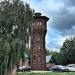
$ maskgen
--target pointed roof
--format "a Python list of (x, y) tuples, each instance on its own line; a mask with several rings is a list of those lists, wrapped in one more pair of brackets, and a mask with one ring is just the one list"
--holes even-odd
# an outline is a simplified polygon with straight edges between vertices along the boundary
[(46, 55), (46, 63), (50, 63), (48, 62), (52, 59), (52, 55), (48, 55), (47, 57)]

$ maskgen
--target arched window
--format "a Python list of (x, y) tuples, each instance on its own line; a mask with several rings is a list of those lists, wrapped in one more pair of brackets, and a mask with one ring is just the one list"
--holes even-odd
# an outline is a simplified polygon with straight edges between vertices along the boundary
[(40, 27), (42, 24), (40, 21), (39, 23)]
[(39, 22), (37, 22), (38, 27), (39, 26)]
[(37, 25), (40, 26), (43, 24), (41, 22), (37, 22)]

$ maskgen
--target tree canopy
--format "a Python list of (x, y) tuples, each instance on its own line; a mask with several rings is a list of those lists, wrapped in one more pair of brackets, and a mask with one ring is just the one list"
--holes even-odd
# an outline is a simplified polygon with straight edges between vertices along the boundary
[(68, 64), (75, 64), (75, 37), (71, 37), (70, 39), (66, 39), (61, 48), (60, 47), (60, 52), (59, 53), (57, 52), (49, 52), (47, 51), (48, 56), (49, 55), (53, 55), (53, 57), (54, 57), (57, 64), (67, 65)]
[(2, 0), (4, 1), (0, 1), (0, 75), (7, 75), (9, 71), (13, 69), (18, 64), (20, 59), (24, 57), (24, 55), (23, 51), (26, 47), (26, 45), (28, 45), (30, 33), (31, 33), (31, 26), (33, 17), (33, 13), (31, 9), (27, 3), (25, 4), (20, 0)]
[(60, 52), (62, 59), (62, 61), (63, 65), (70, 64), (71, 64), (75, 63), (75, 37), (69, 39), (68, 40), (67, 38), (63, 44), (62, 48), (61, 48)]

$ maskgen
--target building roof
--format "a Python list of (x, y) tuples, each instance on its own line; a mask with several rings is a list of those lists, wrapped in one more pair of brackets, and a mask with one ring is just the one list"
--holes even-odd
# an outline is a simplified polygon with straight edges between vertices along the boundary
[(35, 13), (34, 18), (37, 18), (46, 19), (48, 22), (49, 18), (48, 17), (40, 15), (42, 14), (40, 13)]
[(49, 63), (52, 58), (52, 55), (48, 55), (47, 57), (46, 55), (46, 63)]

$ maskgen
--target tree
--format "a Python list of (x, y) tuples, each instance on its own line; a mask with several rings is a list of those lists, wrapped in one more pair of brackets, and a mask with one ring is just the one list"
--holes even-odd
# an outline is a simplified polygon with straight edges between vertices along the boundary
[(50, 52), (47, 48), (46, 51), (46, 55), (50, 55)]
[(30, 48), (26, 47), (24, 51), (28, 56), (29, 58), (30, 56)]
[(0, 4), (0, 75), (8, 75), (14, 68), (14, 67), (18, 65), (19, 61), (21, 58), (24, 59), (24, 54), (23, 52), (26, 47), (26, 45), (27, 45), (29, 41), (29, 37), (31, 32), (31, 26), (33, 18), (33, 13), (28, 4), (23, 5), (25, 4), (21, 1), (19, 0), (3, 0), (5, 1), (1, 1)]
[(62, 63), (63, 65), (75, 63), (75, 37), (69, 39), (68, 40), (67, 38), (63, 44), (62, 48), (61, 48), (60, 52), (62, 59)]
[(46, 55), (52, 55), (54, 59), (56, 64), (61, 64), (61, 56), (59, 52), (54, 51), (46, 50)]

